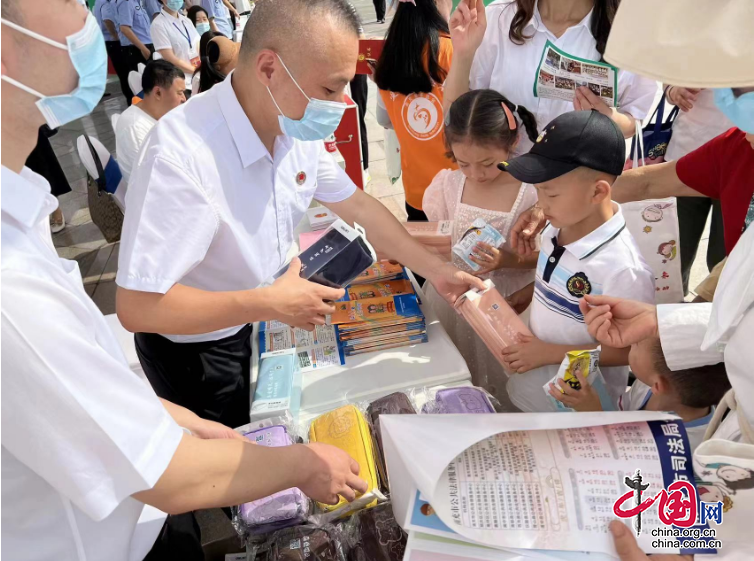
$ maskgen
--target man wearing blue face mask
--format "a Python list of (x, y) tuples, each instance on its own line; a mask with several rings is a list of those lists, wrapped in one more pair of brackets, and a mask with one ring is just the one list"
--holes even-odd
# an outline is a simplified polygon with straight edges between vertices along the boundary
[[(85, 292), (77, 263), (57, 257), (50, 234), (49, 215), (57, 205), (46, 180), (23, 166), (36, 141), (38, 128), (45, 123), (52, 127), (63, 126), (90, 113), (104, 94), (107, 72), (106, 46), (94, 18), (82, 4), (71, 0), (2, 0), (2, 175), (1, 179), (2, 271), (2, 460), (2, 554), (15, 560), (162, 561), (166, 560), (197, 561), (204, 558), (192, 510), (241, 504), (295, 486), (314, 499), (335, 505), (339, 495), (351, 501), (368, 487), (358, 476), (359, 465), (337, 448), (315, 444), (270, 448), (252, 445), (239, 434), (218, 423), (202, 419), (185, 409), (158, 398), (145, 382), (130, 371), (119, 344), (103, 315)], [(157, 508), (150, 513), (144, 518), (146, 504)]]
[(223, 82), (165, 116), (152, 131), (142, 151), (140, 167), (132, 173), (126, 205), (139, 211), (126, 215), (119, 258), (117, 311), (122, 324), (136, 334), (137, 353), (157, 394), (232, 426), (248, 420), (251, 322), (275, 319), (310, 331), (323, 323), (345, 291), (311, 283), (299, 277), (300, 262), (295, 259), (288, 272), (270, 286), (261, 287), (286, 261), (296, 227), (314, 198), (348, 222), (363, 225), (372, 245), (426, 278), (451, 301), (472, 286), (482, 286), (482, 282), (433, 256), (412, 238), (383, 205), (356, 187), (325, 149), (322, 141), (336, 130), (345, 109), (342, 92), (354, 75), (358, 49), (359, 21), (346, 0), (259, 0), (247, 24), (235, 72)]

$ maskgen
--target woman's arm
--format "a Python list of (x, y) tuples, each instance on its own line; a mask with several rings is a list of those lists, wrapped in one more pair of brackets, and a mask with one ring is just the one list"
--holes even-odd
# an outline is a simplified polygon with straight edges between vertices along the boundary
[(195, 69), (193, 65), (186, 61), (178, 58), (174, 53), (171, 47), (164, 49), (159, 49), (158, 52), (160, 53), (164, 60), (173, 64), (185, 72), (189, 73), (193, 73)]

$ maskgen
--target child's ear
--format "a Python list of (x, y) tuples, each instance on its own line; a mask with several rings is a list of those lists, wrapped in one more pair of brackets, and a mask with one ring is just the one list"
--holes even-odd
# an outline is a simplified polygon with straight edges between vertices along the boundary
[(595, 182), (593, 190), (593, 203), (598, 204), (604, 201), (605, 199), (610, 200), (611, 198), (611, 185), (607, 181), (603, 180), (599, 180)]
[(662, 395), (668, 392), (670, 388), (670, 385), (667, 379), (660, 375), (654, 377), (653, 382), (651, 386), (652, 393), (656, 395)]

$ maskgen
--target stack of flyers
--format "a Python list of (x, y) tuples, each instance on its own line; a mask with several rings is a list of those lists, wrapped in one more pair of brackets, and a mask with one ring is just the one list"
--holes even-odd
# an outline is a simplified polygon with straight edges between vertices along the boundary
[(404, 277), (403, 267), (399, 264), (395, 264), (385, 259), (374, 264), (363, 272), (350, 283), (353, 285), (371, 283), (379, 281), (384, 281), (398, 279)]
[(336, 311), (331, 317), (331, 323), (338, 325), (339, 341), (346, 356), (427, 342), (426, 323), (415, 293), (397, 295), (338, 302), (336, 304)]
[(307, 210), (306, 212), (309, 223), (312, 230), (321, 230), (326, 228), (337, 220), (338, 216), (333, 213), (328, 209), (322, 206), (318, 206)]
[(287, 349), (295, 349), (298, 366), (303, 373), (331, 366), (343, 365), (345, 361), (344, 355), (338, 339), (338, 328), (333, 325), (319, 325), (311, 332), (299, 328), (295, 328), (281, 322), (273, 320), (259, 323), (259, 345), (260, 353), (272, 352)]
[(402, 294), (414, 294), (415, 292), (411, 283), (408, 279), (399, 279), (388, 281), (380, 281), (373, 283), (366, 284), (350, 285), (347, 289), (347, 294), (348, 300), (359, 300), (371, 298), (401, 295)]
[(403, 224), (409, 234), (431, 252), (450, 260), (452, 245), (452, 240), (451, 242), (453, 222), (448, 220), (436, 222), (408, 222)]

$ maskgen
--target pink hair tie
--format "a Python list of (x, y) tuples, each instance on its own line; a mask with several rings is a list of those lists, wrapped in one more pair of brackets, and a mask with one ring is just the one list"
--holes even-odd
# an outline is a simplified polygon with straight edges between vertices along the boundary
[[(501, 105), (506, 115), (510, 131), (516, 130), (517, 126), (517, 123), (515, 118), (510, 110), (504, 102), (501, 102)], [(409, 0), (399, 0), (402, 1), (411, 1)]]
[(416, 6), (415, 0), (398, 0), (400, 4), (401, 3), (409, 3), (415, 6)]

